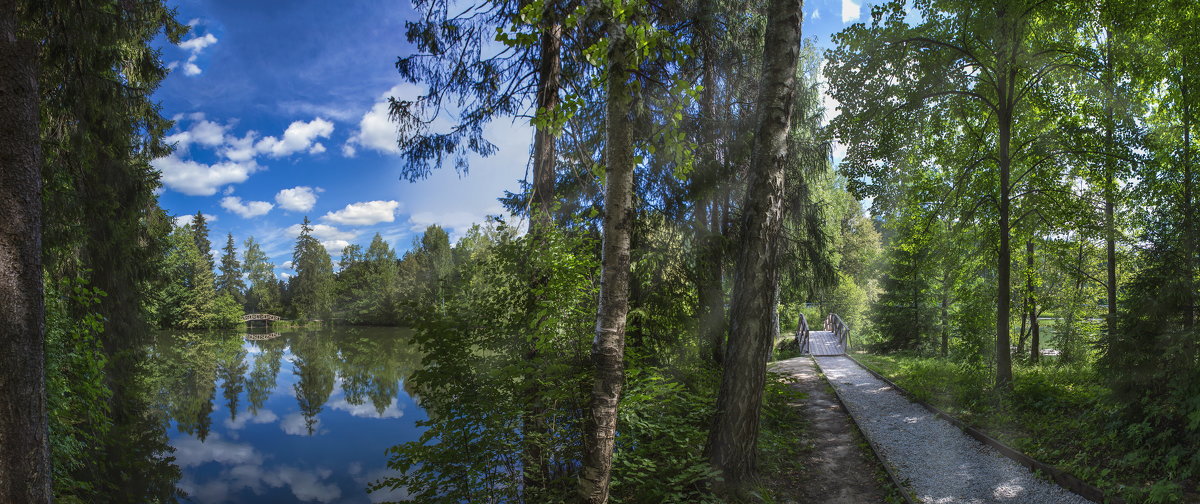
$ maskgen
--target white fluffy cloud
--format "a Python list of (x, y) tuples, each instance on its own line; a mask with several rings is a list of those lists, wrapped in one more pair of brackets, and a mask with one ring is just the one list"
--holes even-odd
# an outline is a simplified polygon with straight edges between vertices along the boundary
[[(189, 214), (175, 217), (174, 222), (176, 227), (181, 227), (185, 225), (191, 224), (193, 219), (194, 215)], [(201, 214), (204, 216), (206, 223), (210, 223), (217, 220), (217, 216), (213, 215), (205, 214)]]
[[(352, 231), (343, 231), (333, 226), (322, 224), (311, 224), (311, 235), (320, 241), (351, 240), (358, 236), (358, 232)], [(292, 236), (299, 236), (302, 227), (301, 224), (296, 224), (289, 227), (287, 230)]]
[[(350, 155), (354, 154), (354, 145), (360, 146), (388, 154), (399, 154), (400, 150), (397, 141), (397, 132), (396, 125), (391, 122), (388, 117), (388, 102), (377, 102), (371, 110), (364, 114), (360, 121), (359, 130), (350, 140), (348, 144)], [(346, 148), (342, 154), (347, 154)]]
[[(280, 157), (300, 152), (319, 154), (325, 152), (326, 147), (315, 140), (330, 137), (334, 128), (332, 123), (319, 117), (307, 122), (295, 121), (288, 126), (280, 138), (269, 136), (261, 139), (256, 131), (249, 131), (239, 137), (228, 132), (236, 120), (223, 124), (206, 119), (202, 113), (178, 115), (174, 119), (193, 121), (187, 129), (169, 135), (165, 141), (176, 144), (176, 153), (156, 160), (151, 164), (162, 173), (162, 180), (167, 187), (182, 193), (195, 196), (210, 196), (223, 186), (245, 182), (250, 175), (265, 168), (257, 163), (256, 157), (263, 154)], [(189, 147), (194, 145), (209, 148), (224, 160), (212, 165), (190, 159)], [(260, 215), (266, 212), (261, 204), (257, 206)]]
[(202, 36), (198, 36), (188, 40), (179, 43), (179, 47), (193, 53), (197, 53), (210, 46), (217, 43), (218, 39), (210, 33), (208, 33)]
[(278, 192), (275, 197), (275, 201), (282, 209), (291, 211), (304, 212), (311, 211), (317, 200), (316, 192), (320, 192), (322, 188), (314, 188), (306, 186), (298, 186), (288, 189), (284, 189)]
[(383, 222), (394, 222), (395, 213), (401, 203), (395, 201), (369, 201), (349, 204), (344, 209), (327, 213), (322, 219), (344, 225), (357, 226), (363, 226), (377, 224)]
[[(191, 54), (183, 64), (184, 75), (193, 76), (199, 75), (202, 71), (195, 63), (199, 55), (204, 49), (217, 43), (218, 39), (211, 33), (207, 33), (204, 35), (191, 38), (180, 43), (178, 46)], [(169, 67), (174, 68), (179, 62), (173, 62)]]
[(243, 162), (225, 161), (210, 165), (180, 158), (173, 154), (166, 157), (157, 159), (152, 162), (153, 167), (160, 171), (165, 185), (181, 193), (194, 196), (212, 196), (221, 187), (228, 184), (242, 183), (261, 168), (254, 160)]
[(814, 21), (821, 18), (819, 9), (814, 9), (811, 17)]
[(256, 156), (255, 144), (258, 134), (254, 131), (249, 131), (242, 138), (228, 137), (225, 144), (219, 150), (219, 154), (232, 161), (246, 161), (252, 159)]
[[(410, 84), (400, 84), (383, 93), (369, 111), (362, 115), (357, 130), (343, 147), (342, 152), (345, 157), (355, 157), (358, 146), (387, 154), (400, 154), (400, 149), (397, 142), (397, 127), (389, 118), (389, 97), (395, 97), (402, 99), (414, 99), (422, 93), (421, 88)], [(444, 121), (435, 121), (433, 125), (434, 129), (445, 126)]]
[(320, 242), (331, 256), (338, 256), (342, 253), (343, 249), (349, 246), (351, 244), (346, 240), (331, 240)]
[(186, 151), (189, 147), (193, 143), (211, 147), (219, 145), (225, 141), (225, 132), (228, 127), (214, 122), (202, 119), (193, 123), (189, 129), (168, 136), (164, 139), (167, 144), (175, 144), (178, 151)]
[(227, 196), (221, 200), (221, 206), (231, 212), (239, 215), (244, 218), (250, 218), (267, 214), (275, 205), (264, 201), (249, 201), (243, 202), (240, 197), (232, 196)]
[[(319, 117), (308, 122), (298, 121), (291, 123), (285, 131), (281, 140), (273, 136), (264, 137), (255, 144), (256, 151), (276, 157), (281, 157), (297, 152), (307, 150), (314, 154), (324, 151), (324, 146), (318, 143), (314, 144), (317, 138), (327, 138), (332, 134), (334, 127), (332, 123)], [(316, 146), (320, 146), (318, 150)]]
[(860, 3), (857, 3), (852, 0), (842, 0), (841, 5), (841, 17), (844, 24), (858, 19), (861, 14), (861, 7)]

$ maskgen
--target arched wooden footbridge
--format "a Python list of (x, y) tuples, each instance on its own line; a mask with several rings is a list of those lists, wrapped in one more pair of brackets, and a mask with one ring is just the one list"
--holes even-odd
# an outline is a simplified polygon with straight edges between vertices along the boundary
[(257, 313), (253, 314), (245, 314), (242, 318), (244, 322), (257, 321), (276, 321), (281, 320), (281, 317), (275, 315), (262, 313)]
[(799, 349), (802, 355), (806, 354), (816, 356), (828, 356), (845, 355), (850, 347), (850, 329), (837, 313), (829, 313), (824, 322), (824, 330), (811, 331), (806, 317), (801, 313), (795, 337)]
[(273, 322), (281, 320), (281, 317), (275, 315), (263, 313), (255, 313), (253, 314), (245, 314), (242, 318), (243, 322), (249, 326), (254, 326), (256, 322), (261, 322), (262, 327), (268, 326)]

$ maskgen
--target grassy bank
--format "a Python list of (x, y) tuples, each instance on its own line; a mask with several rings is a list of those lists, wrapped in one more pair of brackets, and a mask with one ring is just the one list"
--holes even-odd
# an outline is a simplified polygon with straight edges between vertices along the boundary
[(1184, 491), (1195, 482), (1178, 473), (1180, 461), (1164, 456), (1129, 449), (1138, 434), (1139, 425), (1121, 421), (1101, 379), (1090, 366), (1014, 365), (1014, 384), (1011, 392), (999, 393), (992, 388), (992, 373), (986, 368), (935, 358), (896, 354), (883, 355), (863, 354), (854, 357), (920, 398), (1030, 456), (1063, 469), (1112, 495), (1118, 495), (1132, 502), (1161, 503), (1197, 502), (1195, 495)]

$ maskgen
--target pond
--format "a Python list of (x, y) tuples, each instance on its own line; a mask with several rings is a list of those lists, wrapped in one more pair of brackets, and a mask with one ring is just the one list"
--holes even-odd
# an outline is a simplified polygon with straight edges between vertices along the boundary
[(279, 502), (363, 503), (395, 500), (403, 496), (385, 491), (367, 493), (367, 485), (393, 473), (386, 466), (388, 447), (417, 439), (422, 431), (415, 424), (427, 417), (406, 387), (406, 379), (422, 361), (405, 328), (337, 327), (313, 331), (251, 334), (225, 334), (166, 332), (157, 334), (149, 350), (151, 405), (168, 427), (167, 434), (181, 475), (177, 487), (188, 495), (182, 502), (206, 503)]

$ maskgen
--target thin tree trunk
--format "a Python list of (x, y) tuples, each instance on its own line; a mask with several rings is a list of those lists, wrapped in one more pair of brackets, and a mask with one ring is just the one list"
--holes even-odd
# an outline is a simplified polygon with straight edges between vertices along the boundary
[(1033, 280), (1034, 270), (1034, 262), (1035, 244), (1032, 239), (1026, 242), (1027, 262), (1029, 271), (1028, 290), (1028, 308), (1030, 328), (1030, 362), (1035, 363), (1039, 362), (1040, 352), (1040, 327), (1038, 319), (1040, 312), (1035, 290), (1035, 284)]
[[(1184, 231), (1186, 255), (1185, 268), (1187, 286), (1185, 298), (1185, 326), (1189, 328), (1193, 327), (1195, 323), (1196, 296), (1195, 287), (1197, 245), (1193, 198), (1193, 176), (1190, 156), (1191, 148), (1191, 125), (1192, 121), (1190, 104), (1189, 87), (1185, 76), (1180, 76), (1180, 100), (1182, 106), (1183, 147), (1181, 157), (1184, 173), (1183, 196), (1184, 202)], [(1186, 54), (1183, 58), (1183, 68), (1188, 68), (1188, 59)]]
[(1011, 345), (1010, 338), (1011, 319), (1011, 271), (1010, 210), (1011, 198), (1010, 175), (1011, 162), (1010, 147), (1013, 110), (1010, 77), (1006, 68), (1002, 70), (999, 80), (998, 148), (999, 182), (999, 228), (998, 277), (998, 299), (996, 337), (996, 363), (997, 369), (996, 384), (998, 388), (1008, 388), (1012, 380)]
[(0, 502), (40, 503), (52, 500), (44, 362), (44, 315), (42, 257), (41, 184), (36, 45), (17, 37), (18, 16), (15, 1), (0, 0), (0, 399), (0, 490)]
[(630, 280), (630, 244), (634, 213), (632, 202), (634, 179), (632, 100), (628, 66), (631, 43), (625, 33), (625, 24), (610, 20), (609, 33), (605, 150), (606, 166), (605, 211), (603, 229), (601, 285), (595, 337), (592, 349), (592, 358), (595, 370), (586, 434), (584, 460), (579, 479), (582, 499), (589, 504), (605, 503), (608, 499), (612, 457), (617, 421), (617, 411), (624, 378), (623, 355)]
[[(530, 342), (525, 357), (532, 376), (525, 377), (528, 384), (524, 391), (526, 402), (523, 418), (523, 471), (524, 495), (527, 501), (535, 500), (550, 480), (550, 466), (544, 450), (547, 434), (543, 401), (543, 389), (536, 375), (540, 368), (540, 352), (536, 340)], [(549, 125), (543, 123), (536, 128), (533, 154), (534, 180), (531, 206), (530, 235), (537, 242), (544, 242), (546, 234), (553, 228), (554, 192), (556, 169), (556, 134)], [(561, 37), (562, 27), (555, 3), (551, 2), (545, 6), (540, 37), (537, 95), (538, 115), (543, 118), (553, 118), (560, 100), (559, 95), (561, 67)], [(547, 282), (547, 271), (534, 271), (532, 284), (535, 292)], [(536, 299), (533, 308), (547, 300)]]
[[(548, 1), (543, 17), (540, 39), (540, 59), (538, 71), (537, 96), (538, 114), (545, 118), (553, 118), (560, 103), (562, 26), (556, 4)], [(537, 127), (535, 132), (533, 169), (534, 181), (533, 188), (531, 224), (542, 229), (548, 229), (553, 223), (553, 208), (556, 201), (555, 194), (556, 164), (557, 158), (555, 133), (548, 125)]]
[(758, 122), (747, 193), (743, 205), (741, 244), (738, 251), (725, 366), (717, 401), (716, 414), (708, 445), (710, 460), (723, 477), (721, 483), (726, 491), (737, 494), (753, 479), (756, 472), (756, 455), (759, 415), (765, 381), (766, 360), (778, 333), (777, 308), (779, 289), (779, 245), (782, 222), (784, 176), (787, 159), (787, 136), (790, 129), (801, 34), (801, 0), (771, 0), (768, 7), (761, 86), (757, 103)]
[(943, 358), (948, 356), (949, 322), (948, 311), (951, 283), (951, 273), (948, 266), (943, 276), (941, 308), (941, 343), (940, 354)]
[[(1033, 243), (1031, 239), (1026, 245), (1026, 294), (1021, 315), (1021, 324), (1019, 337), (1016, 354), (1019, 356), (1024, 355), (1027, 338), (1026, 325), (1027, 320), (1033, 321), (1037, 318), (1033, 314), (1036, 309), (1034, 301), (1034, 268)], [(1028, 327), (1032, 328), (1032, 324)]]
[(1027, 334), (1026, 329), (1026, 323), (1028, 318), (1029, 308), (1028, 298), (1026, 298), (1022, 308), (1018, 342), (1016, 354), (1019, 355), (1023, 355), (1025, 347)]
[(1106, 120), (1105, 125), (1105, 180), (1104, 193), (1105, 215), (1104, 225), (1105, 231), (1107, 285), (1106, 286), (1107, 316), (1106, 323), (1107, 332), (1110, 337), (1116, 334), (1117, 314), (1117, 284), (1115, 243), (1116, 239), (1115, 210), (1115, 124), (1114, 115), (1115, 89), (1110, 31), (1106, 30), (1105, 55), (1106, 72), (1105, 77), (1106, 96), (1105, 109)]

